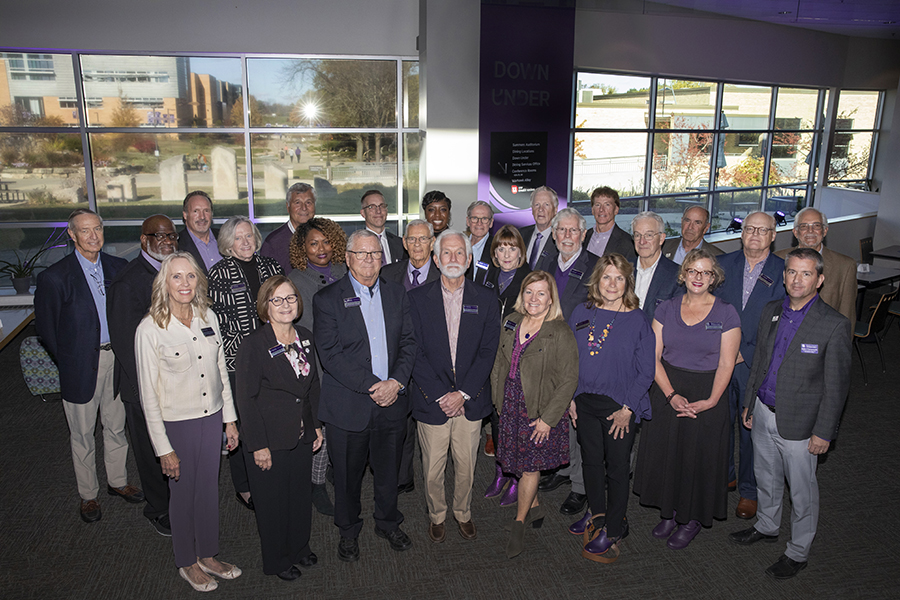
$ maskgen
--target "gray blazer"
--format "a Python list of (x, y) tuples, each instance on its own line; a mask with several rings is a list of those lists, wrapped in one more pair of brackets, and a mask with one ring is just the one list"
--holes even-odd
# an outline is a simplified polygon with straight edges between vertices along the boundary
[[(295, 269), (290, 272), (288, 276), (298, 289), (303, 305), (302, 314), (296, 324), (306, 328), (312, 332), (313, 326), (313, 296), (326, 285), (325, 278), (315, 270), (308, 267), (304, 270)], [(331, 275), (336, 279), (340, 279), (348, 272), (345, 264), (331, 262)]]

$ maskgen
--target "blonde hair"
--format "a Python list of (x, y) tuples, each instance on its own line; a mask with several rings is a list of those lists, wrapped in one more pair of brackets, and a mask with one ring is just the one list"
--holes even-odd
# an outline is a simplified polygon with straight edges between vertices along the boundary
[(625, 291), (622, 298), (624, 309), (633, 310), (639, 308), (640, 302), (635, 292), (635, 282), (633, 274), (634, 268), (621, 254), (612, 253), (600, 257), (596, 263), (587, 285), (588, 289), (587, 300), (598, 308), (602, 308), (605, 302), (600, 292), (600, 285), (601, 279), (607, 268), (614, 267), (625, 279)]
[(192, 255), (182, 251), (178, 251), (165, 257), (162, 263), (158, 274), (153, 281), (151, 303), (149, 314), (158, 327), (166, 330), (172, 315), (169, 303), (169, 298), (167, 282), (171, 263), (177, 259), (186, 259), (197, 276), (197, 284), (195, 294), (190, 304), (196, 316), (200, 317), (202, 321), (206, 323), (206, 313), (210, 305), (210, 301), (208, 297), (208, 283), (207, 278)]
[(525, 289), (533, 283), (542, 281), (547, 283), (551, 297), (551, 303), (548, 313), (545, 318), (544, 321), (563, 320), (563, 315), (557, 289), (554, 277), (544, 271), (533, 271), (526, 276), (522, 283), (514, 308), (517, 313), (527, 316), (527, 312), (524, 307), (524, 302), (523, 298)]

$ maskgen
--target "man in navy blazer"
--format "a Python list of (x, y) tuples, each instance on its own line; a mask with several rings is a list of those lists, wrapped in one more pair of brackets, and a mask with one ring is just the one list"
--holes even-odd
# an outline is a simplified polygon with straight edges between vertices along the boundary
[[(719, 263), (725, 273), (724, 283), (716, 289), (715, 294), (735, 308), (740, 316), (742, 335), (738, 360), (733, 373), (729, 391), (732, 423), (729, 448), (729, 453), (734, 447), (734, 422), (738, 417), (747, 386), (757, 341), (757, 333), (763, 308), (771, 301), (784, 299), (785, 293), (783, 282), (784, 261), (770, 251), (776, 234), (774, 217), (762, 212), (754, 212), (744, 219), (741, 237), (742, 249), (719, 257)], [(746, 520), (755, 516), (757, 507), (757, 492), (753, 464), (753, 447), (750, 431), (739, 424), (740, 437), (739, 467), (735, 475), (734, 458), (729, 454), (729, 482), (735, 482), (741, 495), (735, 515)]]
[(413, 417), (418, 421), (418, 436), (422, 451), (426, 501), (430, 518), (429, 537), (435, 544), (444, 541), (447, 507), (445, 496), (445, 471), (448, 453), (452, 453), (455, 472), (453, 510), (460, 534), (466, 540), (476, 539), (477, 534), (470, 507), (482, 420), (491, 413), (491, 391), (489, 379), (499, 343), (500, 315), (495, 293), (464, 276), (472, 258), (470, 239), (460, 232), (447, 229), (435, 241), (434, 261), (441, 273), (440, 280), (415, 289), (409, 294), (411, 314), (417, 342), (417, 353), (410, 390)]
[(665, 224), (661, 217), (653, 212), (648, 211), (637, 214), (632, 221), (632, 230), (637, 257), (632, 262), (634, 267), (635, 291), (639, 298), (641, 309), (652, 323), (656, 307), (662, 302), (675, 296), (681, 290), (677, 280), (680, 268), (677, 264), (663, 256), (661, 251), (665, 236)]
[(108, 494), (136, 503), (144, 501), (143, 492), (127, 483), (126, 462), (128, 445), (125, 433), (125, 408), (114, 392), (114, 357), (110, 342), (107, 322), (106, 295), (110, 282), (128, 261), (100, 253), (104, 244), (103, 223), (99, 216), (89, 209), (77, 209), (69, 216), (68, 231), (76, 250), (38, 275), (34, 303), (36, 329), (43, 343), (58, 365), (63, 406), (70, 430), (70, 442), (77, 484), (81, 498), (80, 515), (85, 522), (96, 522), (102, 517), (98, 500), (99, 484), (97, 479), (94, 434), (98, 411), (104, 431), (104, 452)]
[(559, 203), (557, 192), (548, 186), (539, 186), (531, 193), (531, 210), (535, 224), (518, 228), (526, 247), (525, 258), (532, 270), (545, 270), (539, 262), (543, 260), (543, 264), (554, 264), (558, 252), (552, 239), (551, 221), (558, 211)]
[(313, 297), (314, 333), (318, 354), (324, 371), (318, 418), (328, 426), (329, 449), (334, 471), (335, 505), (335, 524), (340, 528), (339, 559), (353, 562), (359, 558), (358, 538), (361, 528), (361, 486), (367, 458), (374, 472), (375, 534), (388, 540), (392, 549), (402, 551), (411, 547), (411, 541), (399, 527), (404, 517), (397, 507), (398, 473), (409, 410), (409, 401), (406, 392), (416, 355), (416, 345), (406, 292), (402, 285), (379, 278), (383, 250), (376, 235), (366, 229), (354, 231), (348, 239), (346, 258), (349, 272), (343, 278), (321, 290)]

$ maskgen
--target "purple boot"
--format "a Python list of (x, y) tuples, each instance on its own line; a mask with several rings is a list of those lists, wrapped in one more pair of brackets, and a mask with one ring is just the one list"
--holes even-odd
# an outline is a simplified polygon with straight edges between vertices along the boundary
[(503, 507), (513, 505), (517, 503), (517, 498), (518, 480), (514, 478), (510, 478), (510, 483), (501, 499), (500, 504)]
[(504, 475), (500, 464), (496, 462), (496, 468), (495, 479), (487, 488), (484, 495), (485, 498), (492, 498), (500, 495), (510, 478), (505, 476)]
[(697, 535), (701, 528), (700, 522), (696, 520), (692, 520), (684, 525), (680, 525), (675, 533), (670, 536), (667, 542), (667, 546), (671, 549), (676, 550), (680, 550), (686, 548), (689, 544)]

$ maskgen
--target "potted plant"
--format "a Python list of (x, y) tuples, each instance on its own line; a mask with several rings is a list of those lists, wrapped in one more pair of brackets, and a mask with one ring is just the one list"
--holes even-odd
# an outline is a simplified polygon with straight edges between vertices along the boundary
[(55, 229), (31, 258), (27, 251), (22, 256), (18, 251), (14, 251), (16, 261), (0, 261), (0, 273), (10, 277), (17, 294), (28, 294), (33, 276), (38, 266), (38, 259), (49, 250), (65, 246), (66, 242), (65, 233), (65, 228), (59, 230)]

